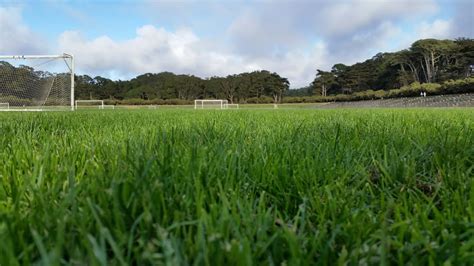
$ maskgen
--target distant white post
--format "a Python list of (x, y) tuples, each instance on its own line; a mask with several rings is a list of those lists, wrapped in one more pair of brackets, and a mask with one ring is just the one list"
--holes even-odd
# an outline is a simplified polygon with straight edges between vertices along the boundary
[[(71, 108), (72, 110), (76, 109), (74, 107), (75, 99), (74, 95), (75, 91), (74, 87), (75, 85), (75, 62), (74, 57), (73, 55), (69, 55), (71, 59)], [(66, 53), (65, 55), (67, 55)]]

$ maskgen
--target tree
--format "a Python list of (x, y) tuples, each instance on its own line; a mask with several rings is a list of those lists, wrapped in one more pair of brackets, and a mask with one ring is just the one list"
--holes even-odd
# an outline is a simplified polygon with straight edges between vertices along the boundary
[(260, 97), (264, 96), (265, 89), (265, 85), (268, 80), (267, 76), (268, 77), (270, 73), (268, 71), (262, 70), (264, 71), (255, 71), (251, 73), (251, 88), (253, 89), (250, 91), (256, 94), (253, 96), (257, 98), (257, 102)]
[(420, 62), (421, 68), (425, 78), (425, 81), (429, 83), (436, 81), (437, 76), (439, 68), (440, 62), (443, 56), (447, 56), (449, 52), (453, 50), (454, 46), (455, 45), (453, 41), (449, 40), (423, 39), (425, 40), (419, 40), (412, 44), (411, 49), (414, 52), (418, 53), (420, 56)]
[(240, 80), (239, 85), (236, 96), (238, 101), (238, 102), (242, 102), (246, 103), (247, 99), (251, 97), (252, 87), (253, 85), (252, 80), (253, 82), (252, 77), (250, 73), (242, 73), (238, 75), (238, 79)]
[(470, 73), (470, 66), (474, 64), (474, 39), (464, 38), (459, 38), (455, 41), (457, 48), (454, 52), (454, 64), (446, 71), (449, 73), (454, 73), (455, 77), (453, 78), (459, 78), (468, 77)]
[(416, 63), (416, 54), (411, 51), (407, 50), (402, 50), (402, 51), (394, 53), (391, 59), (392, 64), (400, 66), (399, 76), (399, 80), (403, 85), (407, 85), (413, 82), (419, 82), (420, 80), (418, 73), (419, 71), (418, 66)]
[(270, 80), (267, 84), (269, 85), (269, 93), (271, 93), (274, 103), (281, 103), (282, 98), (285, 91), (289, 90), (289, 83), (288, 79), (280, 77), (277, 73), (273, 73), (269, 76)]
[(342, 64), (335, 64), (329, 73), (318, 69), (316, 76), (311, 85), (314, 89), (316, 94), (326, 95), (329, 93), (350, 93), (368, 90), (385, 90), (406, 86), (414, 82), (440, 82), (452, 79), (462, 78), (469, 75), (470, 65), (474, 65), (474, 42), (472, 39), (460, 38), (455, 41), (449, 40), (440, 40), (430, 39), (415, 41), (409, 49), (393, 53), (379, 53), (370, 59), (349, 66)]
[(330, 72), (322, 71), (324, 70), (317, 69), (316, 79), (312, 82), (312, 87), (314, 88), (315, 92), (320, 92), (321, 96), (327, 96), (328, 89), (335, 84), (336, 80), (334, 74)]
[(220, 78), (219, 82), (220, 86), (225, 98), (230, 101), (233, 105), (235, 96), (238, 92), (240, 81), (239, 77), (235, 75), (230, 75), (225, 78)]

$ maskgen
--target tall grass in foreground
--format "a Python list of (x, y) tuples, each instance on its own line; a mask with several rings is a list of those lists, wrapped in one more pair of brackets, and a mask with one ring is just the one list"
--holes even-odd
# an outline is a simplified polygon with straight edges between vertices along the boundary
[(68, 264), (195, 264), (200, 265), (303, 264), (436, 264), (448, 262), (454, 265), (474, 263), (474, 110), (286, 110), (199, 111), (183, 110), (101, 111), (65, 113), (0, 113), (0, 266), (41, 262), (47, 265)]

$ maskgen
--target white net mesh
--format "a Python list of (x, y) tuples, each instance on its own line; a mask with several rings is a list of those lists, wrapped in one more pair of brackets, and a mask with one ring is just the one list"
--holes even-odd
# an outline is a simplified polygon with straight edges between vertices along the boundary
[(45, 58), (14, 57), (16, 58), (0, 58), (0, 104), (3, 104), (3, 109), (8, 104), (9, 109), (22, 108), (38, 108), (71, 107), (71, 89), (72, 59), (67, 57)]
[(226, 100), (195, 100), (195, 109), (227, 109), (228, 101)]
[(230, 109), (239, 109), (239, 104), (233, 104), (227, 103), (225, 108)]

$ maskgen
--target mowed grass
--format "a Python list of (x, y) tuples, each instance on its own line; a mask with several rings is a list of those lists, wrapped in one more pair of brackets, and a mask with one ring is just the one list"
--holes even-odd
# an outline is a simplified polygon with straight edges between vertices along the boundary
[(0, 113), (0, 265), (42, 263), (46, 265), (87, 264), (247, 265), (258, 264), (270, 265), (341, 264), (440, 264), (446, 262), (456, 265), (474, 263), (474, 109), (414, 109), (408, 110), (350, 109), (344, 110), (127, 110), (26, 113)]

